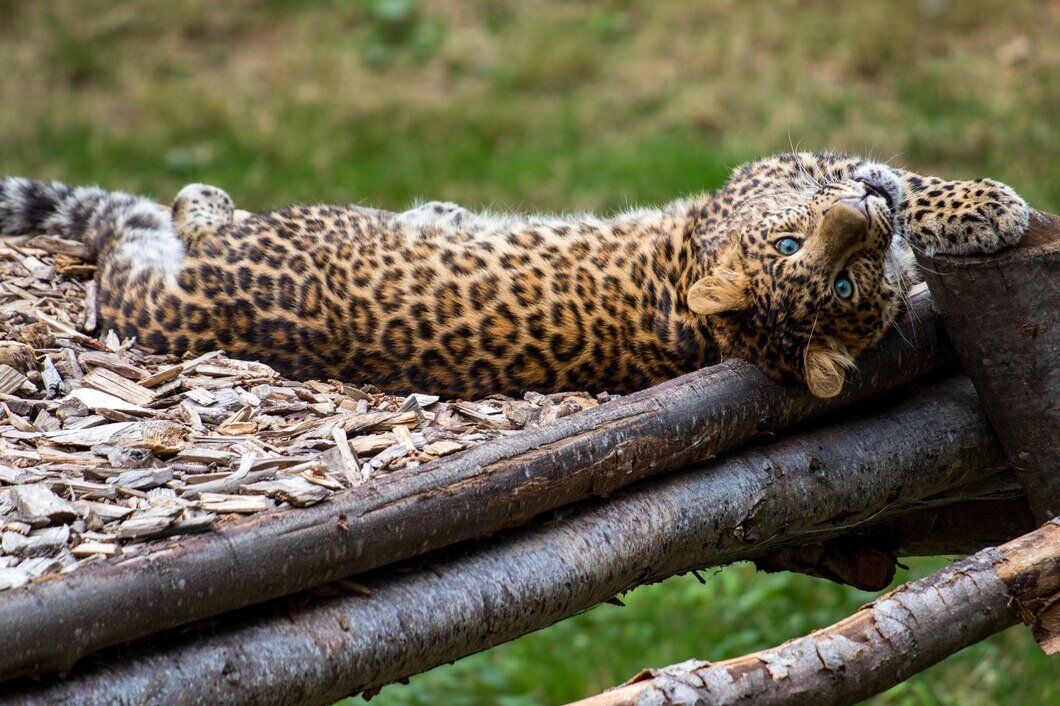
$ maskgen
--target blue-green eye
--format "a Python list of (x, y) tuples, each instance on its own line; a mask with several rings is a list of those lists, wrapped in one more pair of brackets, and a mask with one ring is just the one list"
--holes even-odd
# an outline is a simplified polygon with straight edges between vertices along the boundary
[(845, 300), (849, 299), (853, 294), (854, 289), (853, 284), (850, 279), (845, 276), (839, 276), (834, 283), (834, 290), (837, 296)]
[(786, 256), (792, 255), (799, 251), (801, 247), (801, 242), (799, 239), (789, 236), (777, 240), (774, 245), (778, 252)]

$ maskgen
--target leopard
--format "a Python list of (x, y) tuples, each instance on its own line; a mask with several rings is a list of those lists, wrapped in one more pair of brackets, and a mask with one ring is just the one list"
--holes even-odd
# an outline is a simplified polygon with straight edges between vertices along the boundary
[(879, 342), (902, 311), (910, 289), (922, 280), (914, 254), (988, 255), (1017, 244), (1028, 226), (1029, 207), (1010, 186), (990, 179), (946, 180), (854, 155), (789, 151), (742, 164), (720, 188), (621, 213), (559, 215), (472, 211), (451, 202), (429, 201), (398, 212), (357, 205), (300, 205), (254, 214), (239, 210), (224, 189), (202, 183), (185, 186), (168, 208), (147, 197), (19, 177), (0, 178), (0, 232), (10, 235), (45, 233), (85, 243), (96, 258), (100, 325), (156, 353), (186, 354), (215, 350), (264, 362), (288, 377), (374, 385), (391, 393), (421, 392), (451, 398), (577, 390), (626, 394), (729, 359), (746, 359), (779, 384), (805, 386), (817, 398), (839, 395), (862, 353)]

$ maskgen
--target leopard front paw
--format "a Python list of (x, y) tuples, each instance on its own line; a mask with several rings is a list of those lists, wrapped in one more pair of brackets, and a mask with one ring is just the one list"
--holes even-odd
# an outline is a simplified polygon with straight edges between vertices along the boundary
[(921, 217), (916, 229), (921, 243), (929, 254), (936, 253), (960, 255), (990, 254), (1017, 245), (1028, 227), (1029, 209), (1024, 200), (1008, 185), (989, 179), (978, 179), (971, 181), (953, 183), (952, 189), (945, 185), (928, 192), (926, 199), (938, 201), (917, 213)]

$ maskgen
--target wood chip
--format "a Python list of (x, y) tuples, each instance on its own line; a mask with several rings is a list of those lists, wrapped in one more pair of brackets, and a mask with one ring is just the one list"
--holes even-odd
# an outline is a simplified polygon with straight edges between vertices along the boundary
[(139, 539), (155, 537), (164, 533), (175, 522), (175, 517), (171, 514), (160, 512), (147, 512), (134, 515), (123, 521), (115, 530), (115, 535), (121, 539)]
[(120, 355), (112, 352), (100, 351), (85, 351), (78, 356), (80, 364), (87, 369), (100, 368), (116, 374), (128, 380), (137, 380), (149, 374), (147, 370), (139, 366), (130, 363)]
[(370, 431), (391, 429), (399, 425), (415, 425), (418, 421), (418, 417), (415, 412), (408, 411), (404, 412), (383, 412), (349, 415), (342, 424), (347, 434), (358, 434)]
[(486, 412), (471, 404), (463, 402), (457, 402), (452, 405), (459, 413), (476, 421), (497, 429), (515, 429), (514, 425), (507, 419), (494, 413)]
[(457, 442), (446, 440), (441, 440), (429, 443), (424, 446), (423, 451), (434, 456), (444, 456), (462, 450), (466, 446)]
[(144, 388), (154, 388), (175, 379), (181, 375), (185, 369), (183, 365), (175, 365), (163, 369), (153, 374), (141, 378), (137, 383)]
[(332, 434), (335, 441), (338, 452), (342, 461), (342, 471), (350, 486), (353, 487), (363, 483), (363, 479), (361, 475), (361, 466), (356, 453), (351, 447), (345, 430), (340, 426), (334, 428)]
[(13, 568), (0, 568), (0, 590), (17, 588), (26, 584), (32, 577), (28, 572), (18, 566)]
[(29, 381), (25, 375), (7, 364), (0, 364), (0, 394), (10, 394), (16, 391)]
[(138, 415), (154, 415), (155, 411), (132, 403), (100, 390), (86, 387), (73, 390), (70, 396), (76, 399), (92, 410), (99, 412), (115, 411)]
[(84, 430), (51, 432), (45, 435), (52, 443), (81, 447), (91, 447), (103, 444), (148, 449), (159, 454), (169, 454), (178, 452), (183, 447), (184, 430), (182, 426), (173, 422), (157, 420), (157, 421), (128, 422), (107, 424)]
[(98, 286), (97, 281), (93, 280), (86, 283), (85, 290), (85, 305), (81, 320), (81, 329), (90, 334), (98, 327)]
[(300, 507), (310, 506), (319, 502), (330, 494), (327, 490), (319, 485), (308, 481), (300, 476), (289, 476), (270, 481), (258, 482), (245, 487), (250, 492), (261, 492), (272, 498)]
[(24, 373), (36, 367), (36, 357), (32, 348), (26, 344), (15, 341), (0, 341), (0, 365), (8, 366)]
[(0, 403), (0, 408), (2, 408), (7, 417), (7, 421), (17, 430), (25, 432), (36, 432), (35, 428), (29, 422), (19, 415), (13, 413), (10, 409), (7, 403)]
[(200, 499), (200, 507), (205, 510), (217, 513), (241, 513), (245, 514), (265, 511), (275, 507), (273, 500), (263, 495), (253, 496), (219, 494), (213, 493), (205, 493)]
[(27, 536), (14, 532), (4, 532), (0, 541), (0, 546), (5, 554), (24, 558), (43, 557), (52, 557), (57, 555), (66, 548), (70, 538), (70, 528), (65, 525), (35, 531)]
[(107, 556), (116, 556), (120, 551), (120, 545), (113, 543), (109, 543), (90, 541), (84, 541), (72, 548), (73, 555), (80, 558), (100, 555)]
[(208, 390), (201, 388), (192, 388), (185, 392), (186, 397), (199, 404), (199, 405), (208, 406), (214, 404), (217, 400), (216, 396)]
[(400, 425), (396, 425), (393, 430), (395, 436), (401, 444), (403, 444), (410, 453), (415, 453), (417, 450), (411, 433), (407, 426)]
[(144, 490), (157, 487), (169, 482), (173, 479), (173, 471), (168, 468), (159, 468), (155, 469), (136, 469), (124, 472), (115, 477), (108, 479), (107, 483), (128, 489)]
[(69, 240), (47, 235), (37, 235), (26, 241), (24, 247), (38, 249), (46, 253), (55, 255), (60, 254), (86, 261), (94, 260), (94, 254), (89, 246), (79, 241)]
[(301, 472), (300, 475), (309, 482), (334, 491), (344, 490), (345, 486), (323, 470), (318, 468), (311, 468)]
[(189, 447), (182, 450), (175, 456), (175, 460), (184, 461), (197, 462), (209, 464), (228, 464), (233, 462), (240, 458), (239, 454), (220, 449), (208, 447)]
[(20, 517), (30, 524), (51, 524), (71, 521), (76, 518), (76, 511), (71, 504), (54, 493), (43, 484), (14, 486), (9, 491)]
[(119, 374), (105, 368), (96, 368), (87, 373), (82, 379), (82, 384), (115, 396), (133, 405), (142, 406), (147, 405), (155, 399), (155, 393), (151, 390), (128, 379)]
[(107, 519), (122, 519), (131, 514), (135, 510), (125, 506), (109, 503), (102, 503), (89, 500), (76, 500), (73, 504), (79, 515), (83, 517), (91, 513)]
[(61, 395), (63, 388), (63, 380), (61, 375), (49, 356), (45, 356), (43, 362), (41, 373), (45, 392), (48, 397), (55, 397)]

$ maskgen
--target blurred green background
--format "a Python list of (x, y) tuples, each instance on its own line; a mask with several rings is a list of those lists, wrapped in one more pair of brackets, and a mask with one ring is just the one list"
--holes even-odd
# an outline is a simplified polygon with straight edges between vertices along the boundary
[[(297, 202), (352, 201), (398, 209), (420, 196), (515, 210), (603, 210), (659, 201), (719, 185), (733, 165), (789, 146), (859, 152), (948, 177), (990, 176), (1012, 183), (1035, 207), (1060, 211), (1060, 3), (989, 0), (895, 2), (568, 0), (320, 0), (138, 0), (0, 0), (0, 173), (97, 183), (169, 200), (188, 181), (204, 181), (227, 188), (241, 207), (256, 210)], [(384, 690), (372, 704), (552, 704), (588, 695), (627, 678), (644, 666), (661, 666), (693, 657), (717, 660), (775, 644), (840, 619), (873, 596), (803, 577), (757, 575), (745, 565), (710, 573), (704, 586), (689, 576), (632, 592), (624, 609), (607, 604), (562, 624)], [(966, 651), (868, 703), (878, 704), (1060, 704), (1060, 667), (1040, 654), (1024, 629), (1013, 629)], [(916, 561), (911, 576), (924, 575), (945, 560)]]

